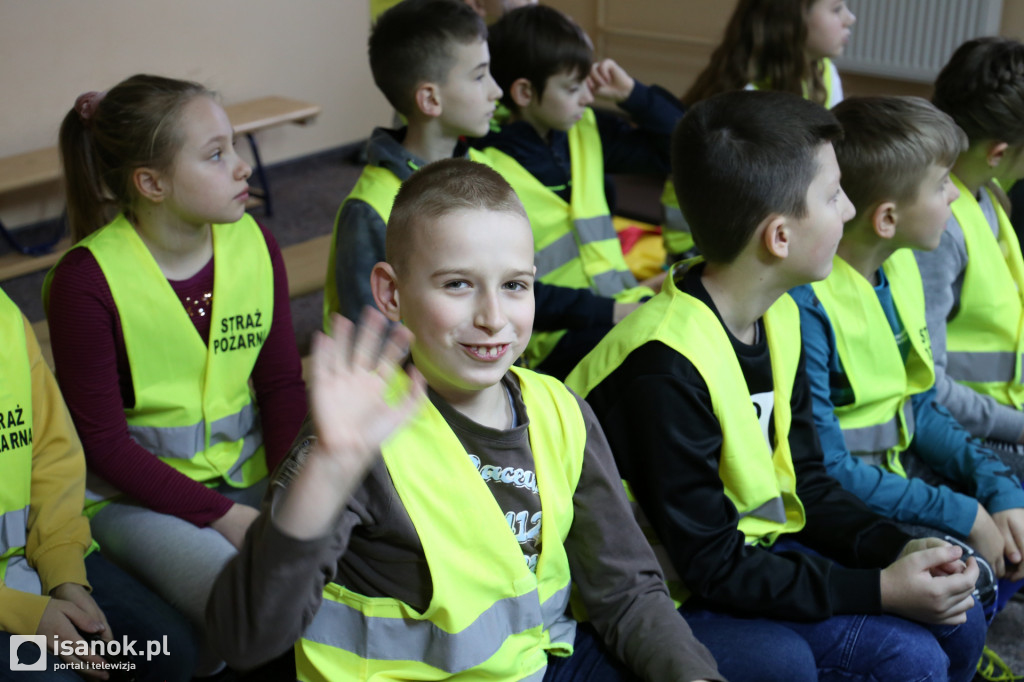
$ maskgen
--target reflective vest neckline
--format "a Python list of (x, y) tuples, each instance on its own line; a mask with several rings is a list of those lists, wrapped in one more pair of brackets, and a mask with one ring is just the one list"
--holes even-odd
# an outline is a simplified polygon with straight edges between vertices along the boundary
[(676, 281), (697, 261), (691, 260), (674, 265), (661, 292), (614, 328), (568, 377), (565, 384), (584, 397), (617, 368), (632, 351), (651, 341), (659, 341), (685, 356), (700, 373), (708, 388), (714, 412), (728, 437), (723, 439), (719, 470), (727, 495), (740, 513), (739, 528), (749, 543), (771, 544), (780, 534), (799, 531), (805, 523), (804, 509), (796, 493), (796, 480), (788, 438), (791, 421), (791, 397), (800, 355), (799, 315), (795, 302), (786, 294), (773, 304), (763, 317), (770, 353), (773, 379), (775, 442), (774, 451), (769, 448), (738, 360), (720, 320), (707, 305), (677, 288)]
[(587, 431), (576, 399), (555, 379), (515, 368), (530, 417), (529, 434), (543, 512), (540, 555), (536, 574), (532, 573), (503, 513), (451, 428), (432, 404), (426, 402), (418, 415), (387, 442), (382, 452), (396, 490), (415, 527), (428, 562), (433, 588), (432, 600), (423, 613), (395, 599), (364, 597), (332, 582), (327, 585), (320, 610), (296, 647), (296, 664), (300, 680), (377, 679), (541, 679), (548, 654), (571, 654), (576, 623), (564, 615), (569, 597), (570, 574), (563, 544), (573, 520), (572, 499), (581, 469)]
[[(176, 294), (131, 223), (122, 215), (75, 246), (89, 249), (103, 272), (117, 308), (131, 372), (135, 404), (124, 409), (130, 436), (162, 461), (192, 479), (213, 485), (223, 481), (235, 487), (246, 487), (267, 476), (259, 418), (248, 381), (273, 320), (273, 271), (266, 243), (256, 222), (248, 214), (234, 224), (213, 225), (214, 285), (209, 343), (205, 345)], [(93, 502), (113, 496), (118, 491), (95, 477), (90, 477), (88, 498)]]
[(3, 378), (0, 382), (0, 580), (4, 577), (11, 557), (24, 554), (27, 537), (27, 527), (31, 498), (31, 477), (33, 442), (33, 421), (31, 373), (23, 318), (18, 308), (4, 292), (0, 289), (0, 336), (4, 341), (0, 348), (0, 372)]
[(878, 458), (891, 472), (906, 476), (897, 455), (908, 447), (913, 438), (915, 425), (911, 396), (929, 389), (934, 385), (934, 371), (926, 322), (923, 286), (913, 253), (907, 248), (893, 253), (882, 265), (897, 313), (907, 334), (911, 349), (905, 363), (891, 331), (891, 327), (872, 284), (838, 255), (834, 257), (832, 273), (825, 280), (813, 283), (812, 288), (827, 313), (834, 331), (839, 358), (854, 395), (854, 403), (834, 408), (851, 454)]
[(959, 309), (947, 323), (947, 374), (954, 379), (1002, 403), (1021, 409), (1024, 405), (1024, 377), (1022, 373), (1022, 355), (1024, 351), (1024, 303), (1024, 264), (1016, 235), (1005, 211), (989, 190), (985, 189), (994, 207), (998, 222), (999, 233), (996, 237), (978, 202), (957, 177), (951, 176), (961, 195), (952, 205), (952, 211), (963, 233), (968, 260), (963, 277)]

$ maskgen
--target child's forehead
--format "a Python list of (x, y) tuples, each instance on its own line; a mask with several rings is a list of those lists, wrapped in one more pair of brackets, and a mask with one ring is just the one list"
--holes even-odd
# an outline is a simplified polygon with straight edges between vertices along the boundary
[(548, 77), (548, 83), (569, 84), (578, 84), (582, 82), (588, 74), (572, 66), (564, 66)]

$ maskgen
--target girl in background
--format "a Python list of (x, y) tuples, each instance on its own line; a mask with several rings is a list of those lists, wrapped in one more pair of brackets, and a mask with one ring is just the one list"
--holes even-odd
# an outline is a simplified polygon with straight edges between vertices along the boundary
[[(723, 40), (713, 52), (709, 63), (681, 99), (687, 108), (716, 94), (739, 89), (769, 89), (795, 93), (830, 108), (843, 100), (842, 84), (832, 59), (842, 54), (856, 19), (843, 0), (739, 0), (726, 28)], [(692, 254), (693, 242), (669, 179), (662, 197), (664, 213), (663, 234), (669, 262), (674, 262)]]
[[(236, 551), (257, 511), (268, 471), (288, 450), (306, 412), (305, 390), (291, 320), (286, 275), (280, 250), (272, 236), (245, 213), (251, 167), (235, 153), (232, 126), (211, 93), (199, 84), (138, 74), (106, 92), (81, 95), (61, 125), (60, 145), (66, 177), (68, 215), (75, 246), (51, 271), (44, 286), (56, 370), (83, 444), (89, 468), (87, 511), (104, 555), (149, 585), (203, 630), (206, 597), (219, 570)], [(212, 672), (222, 665), (208, 654), (198, 672)]]

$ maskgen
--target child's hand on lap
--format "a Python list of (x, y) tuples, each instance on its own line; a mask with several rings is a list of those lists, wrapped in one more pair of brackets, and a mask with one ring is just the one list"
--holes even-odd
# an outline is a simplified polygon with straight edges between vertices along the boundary
[(997, 577), (1002, 577), (1005, 573), (1004, 550), (1006, 543), (1000, 528), (985, 508), (979, 503), (975, 520), (969, 535), (967, 541), (991, 566)]
[[(54, 588), (50, 593), (51, 598), (44, 611), (35, 634), (46, 636), (48, 645), (52, 653), (56, 654), (52, 647), (55, 637), (62, 642), (67, 641), (77, 643), (86, 641), (82, 633), (90, 633), (110, 642), (112, 636), (107, 620), (102, 611), (84, 587), (73, 583), (64, 583)], [(86, 663), (101, 664), (105, 662), (101, 656), (86, 655), (79, 657), (73, 654), (59, 656), (65, 663)], [(108, 679), (108, 674), (100, 670), (95, 671), (84, 669), (80, 673), (102, 679)]]
[(605, 59), (594, 63), (586, 80), (587, 85), (594, 96), (611, 100), (617, 103), (626, 100), (632, 92), (635, 82), (631, 76), (612, 59)]
[(992, 518), (1002, 536), (1005, 543), (1001, 558), (1005, 558), (1006, 577), (1013, 582), (1024, 578), (1024, 537), (1024, 508), (1013, 508), (992, 514)]
[[(881, 588), (882, 606), (885, 611), (916, 621), (934, 624), (956, 624), (966, 622), (966, 612), (975, 604), (972, 595), (979, 572), (977, 563), (973, 558), (961, 563), (962, 549), (936, 538), (923, 538), (910, 541), (894, 563), (884, 569), (881, 574)], [(961, 571), (957, 564), (964, 566)]]

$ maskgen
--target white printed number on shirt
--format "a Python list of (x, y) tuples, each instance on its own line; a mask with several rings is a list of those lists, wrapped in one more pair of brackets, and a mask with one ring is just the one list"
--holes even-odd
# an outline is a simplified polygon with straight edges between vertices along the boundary
[(774, 404), (774, 392), (770, 391), (751, 395), (765, 441), (771, 450), (773, 448), (770, 436), (769, 427), (773, 412)]

